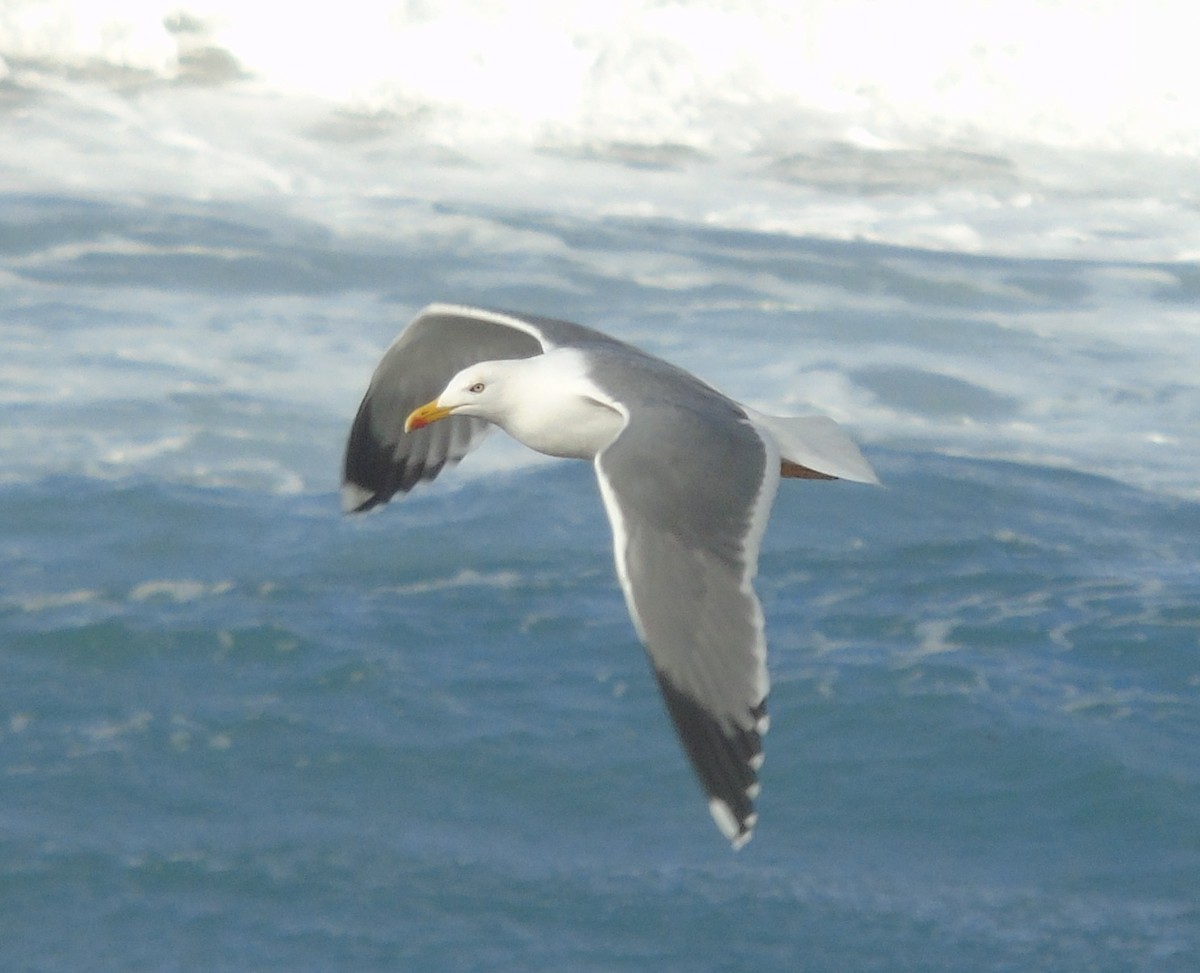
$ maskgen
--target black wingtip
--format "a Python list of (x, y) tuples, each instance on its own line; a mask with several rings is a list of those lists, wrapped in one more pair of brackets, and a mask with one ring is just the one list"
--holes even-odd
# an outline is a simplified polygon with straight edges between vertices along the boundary
[(678, 689), (663, 672), (655, 672), (669, 712), (688, 757), (708, 797), (709, 810), (717, 826), (737, 850), (750, 839), (757, 819), (754, 803), (758, 791), (757, 772), (763, 758), (762, 737), (766, 724), (766, 705), (764, 700), (750, 712), (755, 727), (751, 729), (731, 728), (689, 695)]
[[(389, 501), (398, 494), (405, 494), (420, 482), (435, 479), (448, 463), (456, 461), (457, 457), (444, 456), (431, 463), (430, 450), (419, 447), (400, 450), (397, 442), (379, 433), (373, 414), (371, 397), (369, 393), (359, 407), (348, 438), (344, 457), (341, 499), (343, 510), (348, 513), (364, 512)], [(436, 434), (432, 429), (398, 432), (398, 436), (420, 443), (421, 438)], [(445, 424), (468, 420), (451, 417)]]
[(369, 396), (364, 398), (356, 414), (347, 442), (343, 465), (342, 507), (347, 512), (361, 512), (386, 501), (395, 491), (388, 492), (394, 473), (390, 449), (373, 431), (371, 401)]

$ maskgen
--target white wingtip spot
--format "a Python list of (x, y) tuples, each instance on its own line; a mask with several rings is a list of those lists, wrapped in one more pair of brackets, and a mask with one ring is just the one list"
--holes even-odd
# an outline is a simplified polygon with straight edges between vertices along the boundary
[(770, 719), (769, 715), (764, 713), (756, 722), (755, 727), (756, 732), (761, 736), (766, 735), (770, 727)]
[(765, 755), (763, 752), (759, 752), (750, 757), (748, 762), (751, 769), (757, 772), (763, 765), (765, 759)]
[(342, 485), (340, 493), (341, 504), (343, 512), (349, 513), (355, 511), (373, 496), (375, 492), (348, 481)]
[(709, 809), (715, 823), (725, 838), (730, 841), (735, 851), (740, 849), (750, 840), (757, 817), (754, 813), (746, 820), (746, 828), (743, 832), (736, 818), (727, 804), (718, 798), (712, 797), (708, 803)]

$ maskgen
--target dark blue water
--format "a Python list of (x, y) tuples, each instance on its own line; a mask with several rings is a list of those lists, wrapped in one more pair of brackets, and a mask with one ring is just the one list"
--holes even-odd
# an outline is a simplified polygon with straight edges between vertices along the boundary
[[(332, 228), (264, 204), (61, 194), (0, 196), (0, 940), (0, 971), (680, 970), (1179, 971), (1200, 969), (1200, 508), (1196, 500), (1195, 265), (962, 255), (645, 219), (587, 219), (515, 207), (380, 200), (398, 235)], [(767, 616), (773, 688), (759, 827), (737, 855), (715, 830), (668, 721), (613, 577), (611, 540), (590, 467), (488, 447), (431, 487), (366, 518), (342, 518), (336, 502), (338, 459), (354, 408), (383, 346), (423, 302), (471, 300), (576, 318), (647, 346), (769, 412), (828, 412), (855, 432), (887, 485), (784, 482), (763, 549), (758, 587)]]
[(759, 582), (772, 644), (772, 714), (758, 833), (737, 855), (717, 835), (668, 724), (612, 575), (607, 528), (588, 465), (566, 462), (425, 491), (368, 518), (342, 519), (332, 494), (290, 494), (58, 476), (0, 488), (3, 549), (0, 619), (0, 952), (5, 970), (772, 969), (1192, 971), (1200, 959), (1200, 572), (1200, 507), (1080, 474), (898, 451), (875, 454), (886, 488), (785, 482), (764, 548)]
[[(1191, 973), (1200, 969), (1200, 239), (1196, 218), (1192, 51), (1171, 10), (1033, 2), (998, 15), (983, 5), (905, 35), (925, 57), (879, 58), (846, 4), (624, 4), (614, 13), (461, 2), (291, 10), (286, 31), (245, 3), (87, 5), (45, 0), (0, 15), (0, 973), (327, 973), (501, 971)], [(342, 518), (336, 503), (338, 456), (377, 357), (408, 318), (431, 300), (483, 304), (579, 320), (665, 356), (763, 412), (831, 415), (859, 440), (887, 486), (784, 482), (764, 545), (758, 584), (771, 642), (772, 717), (755, 840), (735, 855), (714, 828), (657, 693), (612, 573), (611, 539), (590, 469), (490, 444), (436, 484), (369, 518)]]

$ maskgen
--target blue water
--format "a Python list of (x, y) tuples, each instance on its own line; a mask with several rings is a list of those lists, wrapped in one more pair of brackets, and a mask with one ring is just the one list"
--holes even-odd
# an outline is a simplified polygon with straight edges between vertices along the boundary
[[(11, 970), (647, 969), (1194, 970), (1200, 943), (1200, 667), (1200, 509), (1194, 500), (1044, 463), (947, 456), (880, 425), (868, 450), (887, 486), (784, 483), (764, 549), (759, 586), (769, 621), (774, 685), (759, 833), (738, 856), (715, 833), (659, 701), (612, 576), (607, 527), (587, 464), (526, 465), (504, 451), (368, 518), (343, 519), (334, 496), (341, 439), (375, 354), (410, 310), (402, 295), (434, 273), (423, 253), (348, 254), (323, 289), (294, 283), (258, 263), (334, 263), (338, 245), (304, 251), (295, 230), (186, 214), (190, 238), (258, 237), (257, 249), (226, 274), (183, 258), (166, 281), (155, 253), (90, 264), (52, 250), (30, 274), (20, 254), (110, 237), (183, 239), (178, 217), (64, 198), (8, 199), (14, 284), (3, 308), (12, 377), (0, 502), (4, 558), (0, 586), (0, 767), (5, 783), (0, 846), (0, 955)], [(822, 358), (843, 347), (974, 355), (981, 342), (1015, 375), (1030, 343), (967, 319), (1004, 312), (961, 295), (947, 316), (913, 327), (916, 310), (944, 308), (942, 289), (915, 285), (945, 272), (946, 257), (907, 252), (912, 297), (889, 313), (785, 315), (706, 285), (685, 291), (683, 317), (652, 287), (558, 270), (592, 296), (563, 298), (583, 319), (610, 301), (612, 325), (681, 356), (725, 355), (707, 367), (777, 382), (755, 357)], [(845, 368), (876, 400), (935, 421), (1002, 424), (1031, 406), (961, 381), (880, 364)], [(714, 276), (772, 259), (850, 266), (845, 292), (868, 287), (879, 250), (674, 229), (669, 246), (705, 256)], [(569, 227), (581, 263), (655, 231), (636, 223)], [(454, 267), (469, 300), (482, 295), (491, 257), (469, 251)], [(544, 308), (551, 298), (523, 281), (546, 269), (513, 272), (504, 299)], [(1080, 272), (1036, 263), (1021, 271), (1063, 283)], [(528, 215), (490, 216), (531, 226)]]
[(1196, 765), (1199, 508), (1090, 477), (1031, 467), (883, 451), (876, 458), (887, 489), (786, 483), (763, 555), (761, 587), (773, 643), (773, 714), (758, 835), (736, 856), (716, 834), (674, 739), (611, 577), (606, 531), (587, 465), (564, 463), (422, 496), (358, 523), (343, 521), (330, 494), (285, 497), (244, 490), (57, 477), (0, 490), (5, 550), (0, 752), (5, 782), (0, 898), (6, 970), (646, 969), (1191, 970), (1199, 957), (1200, 779)]
[[(487, 59), (535, 26), (473, 1), (391, 11), (388, 27), (430, 46), (430, 64), (476, 65), (459, 89), (361, 35), (370, 110), (343, 92), (329, 51), (327, 91), (294, 83), (269, 32), (246, 31), (240, 2), (208, 26), (146, 7), (86, 16), (62, 3), (51, 31), (23, 7), (0, 21), (0, 752), (0, 970), (4, 973), (450, 971), (1029, 971), (1195, 973), (1200, 964), (1200, 249), (1186, 97), (1166, 98), (1196, 59), (1177, 51), (1136, 89), (1138, 126), (1109, 123), (1058, 65), (1027, 59), (990, 19), (953, 21), (953, 60), (914, 79), (918, 65), (867, 64), (877, 90), (856, 83), (833, 41), (858, 36), (833, 3), (812, 24), (803, 92), (768, 54), (791, 49), (785, 6), (739, 15), (764, 57), (698, 57), (682, 29), (714, 7), (646, 1), (558, 38), (586, 69), (577, 106), (533, 100), (510, 116), (498, 108), (511, 65)], [(343, 518), (337, 504), (339, 458), (352, 416), (382, 349), (420, 306), (441, 299), (578, 319), (669, 358), (765, 412), (831, 414), (859, 440), (885, 485), (783, 482), (759, 564), (773, 682), (758, 829), (738, 854), (717, 833), (666, 715), (613, 575), (610, 532), (587, 464), (540, 460), (497, 436), (438, 482), (366, 517)], [(1054, 36), (1081, 36), (1105, 18), (1062, 13)], [(1029, 117), (1027, 84), (1047, 84), (1045, 111)]]

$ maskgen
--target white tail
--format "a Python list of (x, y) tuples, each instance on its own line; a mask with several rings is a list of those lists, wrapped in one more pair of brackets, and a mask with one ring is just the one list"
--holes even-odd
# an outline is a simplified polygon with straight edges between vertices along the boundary
[[(742, 405), (748, 416), (761, 433), (774, 441), (785, 466), (789, 463), (827, 477), (877, 485), (880, 481), (874, 471), (857, 446), (834, 421), (825, 416), (795, 417), (767, 416)], [(801, 476), (805, 473), (791, 473)]]

